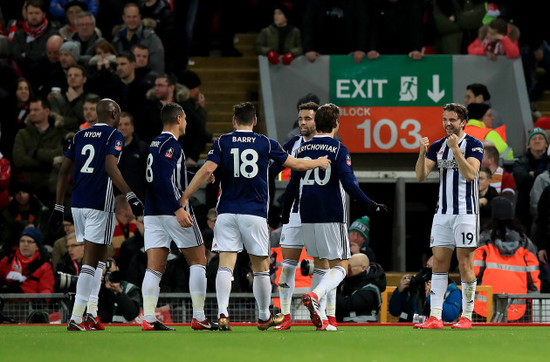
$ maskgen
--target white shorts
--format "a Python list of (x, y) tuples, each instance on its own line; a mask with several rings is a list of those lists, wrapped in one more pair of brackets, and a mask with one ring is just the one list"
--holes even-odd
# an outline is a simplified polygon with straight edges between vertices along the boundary
[(283, 225), (281, 233), (280, 244), (281, 247), (296, 249), (302, 249), (304, 245), (302, 236), (300, 218), (298, 213), (291, 213), (289, 223)]
[(348, 236), (347, 227), (344, 223), (332, 222), (334, 223), (302, 223), (302, 235), (306, 249), (308, 255), (317, 258), (331, 260), (347, 260), (351, 257), (350, 250), (350, 245)]
[(478, 215), (473, 214), (455, 215), (450, 215), (434, 214), (430, 240), (430, 247), (444, 247), (452, 249), (456, 247), (469, 248), (476, 248), (478, 243), (479, 233), (479, 220)]
[(105, 245), (111, 245), (113, 235), (116, 224), (115, 213), (87, 208), (71, 208), (75, 229), (76, 240), (80, 243), (84, 242), (85, 240), (96, 244)]
[(145, 250), (153, 248), (170, 248), (171, 241), (174, 241), (179, 249), (194, 247), (199, 246), (203, 244), (203, 239), (195, 218), (193, 214), (194, 226), (185, 228), (179, 224), (175, 215), (149, 215), (144, 217), (144, 242)]
[(219, 215), (215, 223), (212, 251), (221, 252), (240, 252), (245, 248), (249, 255), (260, 256), (270, 256), (269, 230), (267, 222), (265, 218), (259, 216), (239, 214), (224, 213)]

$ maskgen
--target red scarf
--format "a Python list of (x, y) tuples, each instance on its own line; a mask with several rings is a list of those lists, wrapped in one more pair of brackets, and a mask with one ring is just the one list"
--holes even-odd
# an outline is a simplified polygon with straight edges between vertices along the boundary
[(10, 268), (10, 272), (13, 272), (12, 271), (17, 273), (24, 274), (23, 272), (30, 263), (36, 259), (39, 255), (38, 249), (32, 257), (28, 258), (23, 257), (20, 253), (19, 248), (16, 252), (11, 264)]
[(35, 28), (31, 29), (26, 21), (23, 24), (23, 30), (26, 32), (27, 36), (27, 42), (31, 42), (36, 39), (42, 36), (45, 32), (48, 26), (48, 20), (44, 17), (43, 23), (39, 26)]

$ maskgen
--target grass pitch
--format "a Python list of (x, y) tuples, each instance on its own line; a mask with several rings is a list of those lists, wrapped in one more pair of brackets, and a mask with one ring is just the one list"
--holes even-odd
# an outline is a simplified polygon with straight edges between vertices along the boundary
[(233, 332), (194, 331), (188, 326), (176, 326), (176, 332), (142, 332), (139, 327), (107, 326), (106, 331), (67, 332), (65, 326), (0, 326), (0, 356), (2, 361), (143, 361), (154, 362), (180, 360), (191, 361), (253, 361), (257, 362), (272, 361), (282, 362), (291, 361), (400, 361), (539, 361), (548, 359), (548, 348), (550, 337), (550, 327), (475, 327), (468, 331), (446, 329), (442, 330), (415, 330), (411, 327), (397, 326), (339, 327), (338, 332), (317, 332), (314, 327), (294, 327), (287, 331), (259, 331), (254, 327), (233, 327)]

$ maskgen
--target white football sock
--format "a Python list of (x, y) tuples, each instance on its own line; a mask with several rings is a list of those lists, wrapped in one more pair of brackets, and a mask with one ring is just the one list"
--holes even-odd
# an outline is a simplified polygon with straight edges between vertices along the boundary
[(434, 316), (438, 319), (441, 319), (444, 297), (446, 290), (448, 286), (448, 273), (437, 273), (433, 272), (431, 280), (430, 301), (430, 316)]
[(326, 295), (328, 291), (335, 288), (342, 282), (346, 275), (346, 271), (343, 267), (339, 266), (335, 266), (328, 271), (318, 285), (313, 291), (318, 297), (320, 299)]
[(281, 310), (282, 314), (290, 314), (290, 311), (292, 299), (292, 295), (294, 291), (295, 287), (295, 277), (296, 269), (298, 261), (290, 259), (284, 259), (283, 262), (282, 271), (279, 280), (279, 291)]
[(83, 265), (77, 282), (76, 289), (76, 294), (71, 319), (78, 324), (82, 323), (82, 317), (84, 313), (90, 294), (90, 292), (93, 286), (95, 269), (91, 266), (87, 265)]
[[(326, 269), (314, 268), (314, 270), (312, 280), (312, 290), (314, 290), (319, 284), (323, 278), (330, 269)], [(319, 301), (319, 305), (320, 315), (321, 319), (327, 319), (325, 309), (326, 311), (326, 296), (325, 298), (324, 296), (319, 298), (318, 303)]]
[(218, 306), (218, 318), (220, 318), (220, 315), (223, 314), (227, 317), (229, 316), (228, 311), (229, 298), (231, 290), (232, 276), (233, 270), (229, 268), (225, 267), (219, 267), (217, 272), (216, 279), (216, 294)]
[(206, 267), (200, 264), (190, 265), (189, 287), (192, 301), (193, 311), (193, 317), (199, 321), (203, 322), (206, 318), (204, 313), (204, 309), (206, 289), (207, 282), (205, 273)]
[(258, 307), (259, 313), (259, 319), (266, 321), (270, 318), (271, 314), (269, 310), (271, 299), (271, 285), (269, 271), (264, 271), (262, 272), (254, 272), (253, 287), (253, 293), (255, 297)]
[(160, 291), (160, 287), (159, 285), (162, 278), (162, 274), (161, 272), (149, 269), (146, 269), (145, 274), (142, 285), (143, 306), (143, 310), (144, 318), (147, 322), (152, 323), (156, 321), (155, 312), (159, 296)]
[(99, 294), (101, 287), (101, 279), (103, 275), (103, 271), (105, 267), (105, 263), (99, 260), (94, 276), (94, 281), (87, 305), (87, 313), (90, 313), (95, 318), (97, 317), (98, 305), (98, 300)]
[(473, 281), (467, 282), (461, 282), (462, 290), (462, 307), (463, 311), (461, 316), (467, 318), (472, 321), (472, 314), (474, 307), (474, 298), (476, 289), (477, 281), (475, 278)]
[(326, 315), (329, 316), (335, 317), (336, 303), (336, 288), (334, 288), (329, 291), (326, 296), (327, 300), (326, 309)]

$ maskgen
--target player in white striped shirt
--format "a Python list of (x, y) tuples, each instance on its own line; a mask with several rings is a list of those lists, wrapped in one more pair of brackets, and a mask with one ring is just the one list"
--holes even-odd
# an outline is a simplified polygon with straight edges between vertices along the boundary
[(462, 315), (458, 322), (451, 326), (456, 329), (470, 329), (476, 285), (476, 280), (473, 268), (474, 255), (479, 233), (479, 185), (478, 181), (480, 165), (483, 155), (483, 144), (477, 139), (463, 132), (467, 121), (467, 109), (463, 105), (452, 103), (444, 106), (442, 121), (446, 136), (430, 145), (428, 138), (421, 138), (419, 157), (415, 168), (418, 181), (423, 181), (437, 164), (440, 172), (439, 200), (433, 220), (430, 245), (434, 256), (433, 270), (431, 284), (431, 308), (430, 317), (424, 322), (413, 327), (423, 329), (444, 329), (441, 317), (444, 295), (448, 285), (448, 272), (454, 248), (456, 247), (462, 284)]

